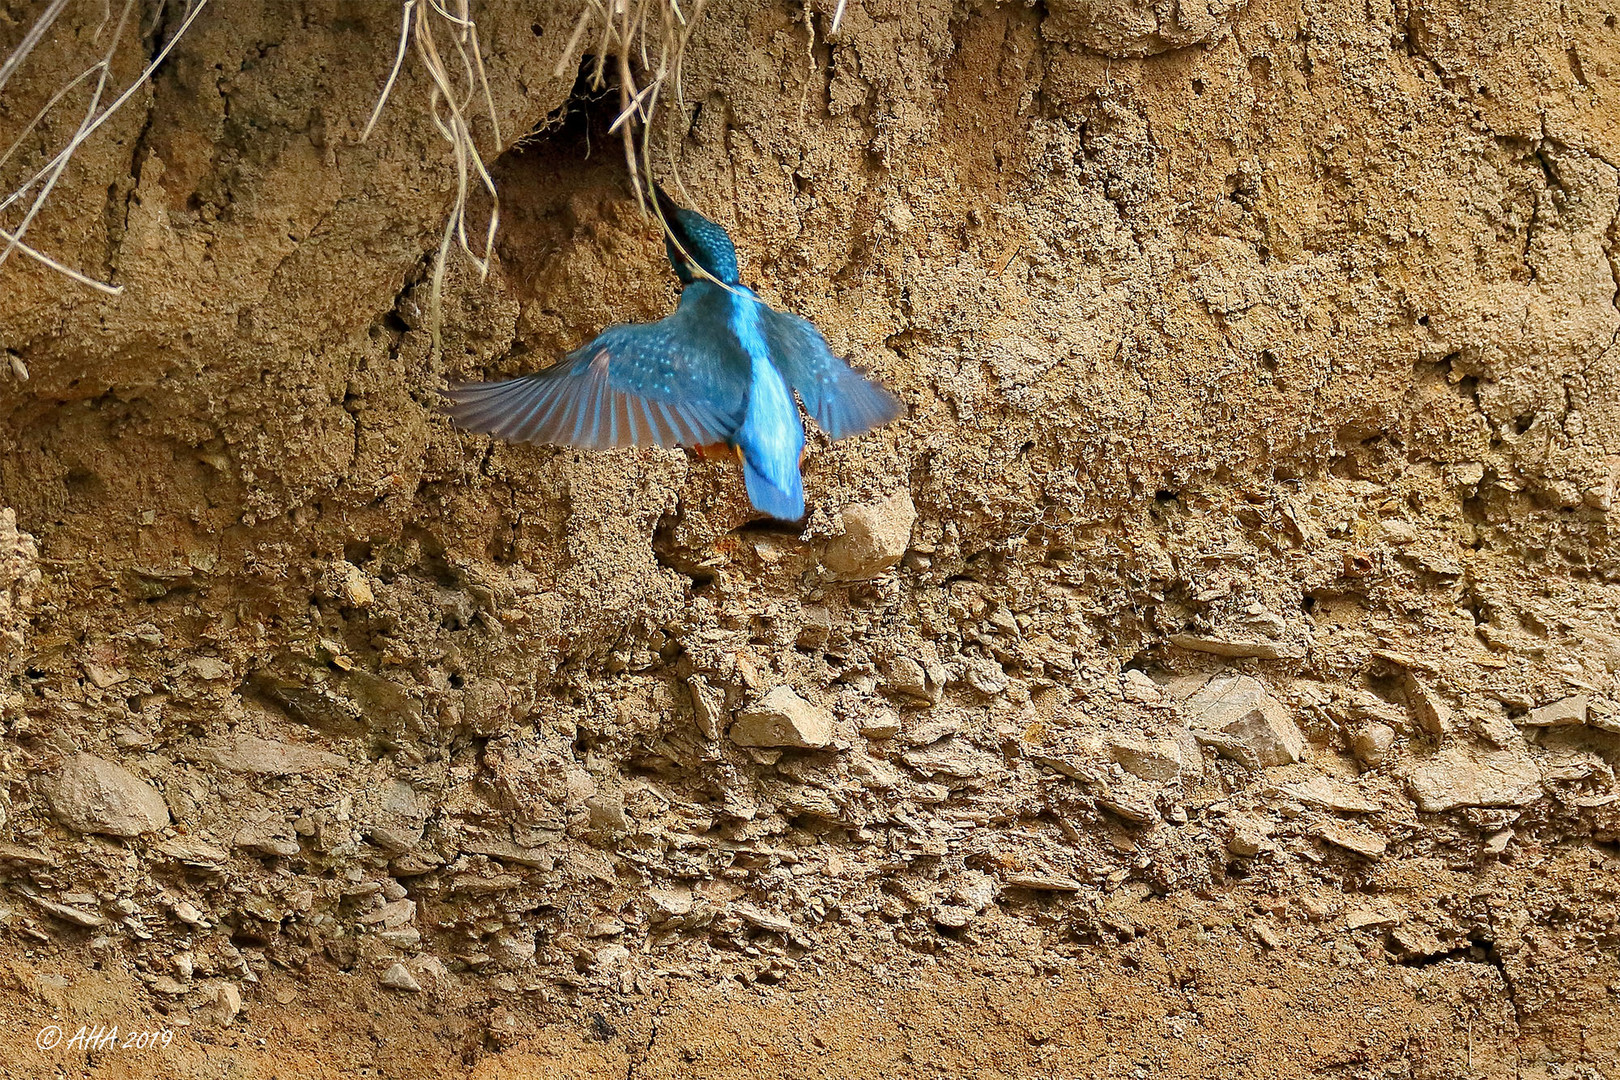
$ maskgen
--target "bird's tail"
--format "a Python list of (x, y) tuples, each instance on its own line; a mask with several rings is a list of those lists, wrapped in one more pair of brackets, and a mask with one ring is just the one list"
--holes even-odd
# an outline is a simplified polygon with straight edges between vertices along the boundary
[(780, 487), (756, 468), (748, 456), (744, 454), (743, 465), (746, 487), (752, 505), (757, 510), (779, 520), (796, 523), (806, 515), (802, 480), (797, 468), (791, 470), (783, 479), (787, 484), (787, 488)]

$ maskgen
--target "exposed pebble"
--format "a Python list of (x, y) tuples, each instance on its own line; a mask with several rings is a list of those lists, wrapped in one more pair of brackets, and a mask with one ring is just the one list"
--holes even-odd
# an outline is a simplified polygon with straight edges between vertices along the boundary
[(833, 733), (833, 719), (826, 711), (805, 701), (788, 686), (778, 686), (754, 705), (740, 712), (729, 733), (733, 743), (747, 747), (823, 748), (831, 744)]
[(1001, 768), (999, 759), (955, 737), (949, 737), (924, 747), (907, 751), (901, 754), (901, 759), (908, 766), (927, 776), (943, 775), (960, 778), (973, 778), (987, 775)]
[(161, 793), (118, 764), (81, 752), (68, 757), (60, 770), (42, 781), (41, 789), (55, 817), (65, 826), (79, 832), (129, 837), (156, 831), (168, 825), (170, 820), (168, 808)]
[(1231, 823), (1231, 829), (1226, 844), (1227, 849), (1231, 854), (1241, 857), (1251, 857), (1259, 853), (1269, 840), (1270, 832), (1270, 823), (1264, 819), (1248, 815), (1236, 816)]
[(792, 924), (787, 918), (761, 909), (752, 905), (741, 903), (733, 903), (730, 909), (732, 913), (747, 922), (761, 929), (776, 933), (787, 934), (792, 930)]
[(943, 697), (945, 674), (943, 667), (935, 660), (931, 666), (938, 670), (931, 671), (920, 661), (907, 656), (897, 656), (887, 665), (882, 685), (885, 690), (894, 694), (930, 704), (937, 704)]
[(1388, 843), (1381, 837), (1367, 828), (1342, 822), (1328, 821), (1317, 826), (1313, 833), (1326, 842), (1367, 858), (1377, 858), (1385, 852)]
[(1589, 697), (1583, 694), (1564, 698), (1530, 710), (1527, 723), (1532, 726), (1544, 727), (1586, 724), (1589, 713)]
[(421, 992), (422, 988), (420, 984), (402, 962), (395, 962), (384, 972), (380, 979), (380, 983), (385, 987), (413, 993)]
[(1379, 809), (1378, 804), (1368, 798), (1355, 788), (1340, 781), (1324, 775), (1318, 775), (1293, 784), (1286, 785), (1284, 789), (1289, 795), (1304, 802), (1313, 803), (1339, 812), (1356, 813), (1369, 813)]
[(242, 1005), (241, 994), (235, 984), (228, 982), (214, 983), (205, 989), (202, 1002), (192, 1013), (194, 1019), (203, 1024), (221, 1027), (230, 1025), (240, 1013)]
[(862, 718), (860, 730), (862, 735), (869, 739), (879, 740), (894, 738), (901, 731), (901, 722), (898, 713), (886, 710), (876, 710)]
[(1107, 740), (1108, 757), (1130, 773), (1144, 780), (1155, 782), (1166, 782), (1185, 777), (1195, 778), (1203, 775), (1203, 758), (1193, 740), (1159, 739), (1142, 738), (1128, 735), (1114, 735)]
[(1225, 755), (1238, 757), (1229, 741), (1206, 739), (1208, 733), (1215, 732), (1234, 740), (1252, 755), (1254, 761), (1263, 766), (1283, 765), (1299, 761), (1305, 755), (1305, 740), (1287, 709), (1267, 693), (1263, 684), (1250, 676), (1230, 675), (1214, 678), (1187, 700), (1187, 708), (1193, 719), (1194, 733)]
[(196, 753), (197, 759), (230, 771), (265, 776), (293, 776), (345, 769), (351, 764), (347, 758), (312, 746), (260, 738), (243, 733), (235, 733), (227, 740), (206, 744)]
[(930, 913), (931, 920), (938, 926), (950, 929), (960, 929), (966, 927), (973, 919), (977, 913), (970, 908), (947, 904), (935, 905)]
[(1357, 731), (1353, 739), (1352, 749), (1357, 759), (1368, 768), (1376, 768), (1385, 761), (1394, 744), (1397, 734), (1394, 728), (1384, 723), (1372, 722)]
[(1452, 709), (1433, 688), (1415, 676), (1410, 676), (1407, 681), (1407, 698), (1413, 717), (1421, 728), (1432, 737), (1440, 738), (1452, 732), (1456, 726)]
[(1426, 759), (1411, 763), (1404, 771), (1407, 789), (1423, 812), (1440, 812), (1466, 807), (1517, 806), (1532, 802), (1541, 791), (1541, 774), (1534, 761), (1522, 749), (1514, 751), (1496, 750), (1471, 745), (1451, 744)]
[(823, 559), (827, 568), (843, 580), (865, 580), (877, 576), (897, 564), (906, 552), (917, 515), (909, 492), (902, 489), (879, 501), (847, 507), (841, 512), (843, 534), (829, 542)]
[(724, 697), (701, 676), (694, 674), (685, 681), (692, 702), (695, 724), (706, 739), (717, 740), (724, 729)]
[(1163, 700), (1163, 694), (1159, 687), (1146, 673), (1136, 669), (1128, 669), (1123, 674), (1121, 687), (1124, 701), (1142, 704), (1160, 704)]

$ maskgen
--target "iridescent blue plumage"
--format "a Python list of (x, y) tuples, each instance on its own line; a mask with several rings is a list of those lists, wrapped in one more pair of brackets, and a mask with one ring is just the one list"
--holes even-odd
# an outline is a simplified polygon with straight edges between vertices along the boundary
[(499, 382), (453, 384), (447, 392), (449, 414), (463, 427), (508, 439), (597, 449), (647, 445), (700, 447), (726, 443), (739, 453), (752, 506), (773, 517), (794, 522), (805, 515), (800, 466), (805, 432), (791, 393), (796, 390), (810, 414), (832, 439), (861, 433), (895, 418), (901, 410), (895, 398), (836, 358), (811, 322), (773, 310), (739, 282), (735, 250), (725, 229), (701, 215), (678, 207), (658, 190), (659, 204), (670, 230), (665, 249), (684, 287), (677, 311), (659, 322), (613, 326), (554, 366), (531, 375)]

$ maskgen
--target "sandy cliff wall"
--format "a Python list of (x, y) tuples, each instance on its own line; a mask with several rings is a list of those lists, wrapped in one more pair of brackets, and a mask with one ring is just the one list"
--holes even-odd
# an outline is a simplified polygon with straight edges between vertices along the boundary
[[(431, 407), (441, 379), (532, 371), (612, 322), (662, 316), (676, 296), (654, 228), (635, 211), (603, 102), (554, 72), (575, 12), (495, 2), (476, 8), (504, 146), (487, 145), (504, 212), (496, 269), (482, 285), (458, 262), (447, 285), (443, 352), (430, 349), (427, 272), (454, 183), (413, 61), (371, 141), (357, 141), (393, 55), (398, 11), (350, 4), (244, 5), (202, 16), (146, 91), (79, 153), (30, 242), (126, 292), (111, 301), (14, 257), (0, 272), (0, 487), (0, 559), (0, 942), (36, 954), (9, 983), (14, 1017), (84, 1005), (28, 973), (46, 957), (71, 985), (98, 963), (155, 1022), (237, 1020), (208, 1035), (263, 1065), (237, 1029), (279, 1016), (312, 1058), (340, 1051), (305, 1030), (335, 1002), (366, 998), (384, 1042), (456, 1017), (459, 1059), (521, 1046), (547, 1023), (580, 1029), (579, 1069), (736, 1060), (690, 1033), (879, 1069), (1077, 1067), (1122, 1038), (1264, 1060), (1408, 1076), (1415, 1037), (1432, 1075), (1462, 1075), (1481, 1060), (1597, 1068), (1616, 1059), (1620, 589), (1612, 517), (1620, 458), (1620, 28), (1600, 3), (852, 4), (830, 39), (830, 8), (715, 0), (694, 34), (658, 161), (737, 239), (746, 281), (898, 391), (909, 416), (869, 437), (809, 446), (804, 534), (753, 524), (736, 470), (663, 451), (588, 452), (498, 444), (454, 431)], [(26, 118), (99, 50), (88, 5), (9, 87), (0, 129)], [(922, 1016), (920, 1034), (839, 1021), (911, 1051), (808, 1038), (818, 986)], [(1151, 1017), (1105, 1037), (1097, 999), (1055, 990), (1046, 1016), (1027, 1014), (1035, 977), (1150, 1004)], [(732, 1031), (744, 985), (794, 996)], [(126, 82), (176, 23), (171, 15), (128, 53)], [(952, 1051), (948, 1033), (990, 1009), (1003, 1019)], [(1344, 1028), (1349, 994), (1387, 1019)], [(13, 4), (0, 31), (9, 48), (33, 17)], [(916, 1000), (915, 977), (957, 988)]]

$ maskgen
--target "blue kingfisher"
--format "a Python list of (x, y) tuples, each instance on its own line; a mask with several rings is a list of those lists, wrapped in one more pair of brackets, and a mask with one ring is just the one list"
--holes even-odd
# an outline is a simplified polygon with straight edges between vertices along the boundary
[(687, 447), (700, 456), (727, 448), (739, 457), (753, 508), (776, 519), (797, 522), (806, 514), (800, 468), (805, 431), (791, 392), (832, 440), (862, 433), (896, 418), (902, 410), (897, 399), (834, 355), (820, 332), (808, 320), (772, 309), (740, 282), (735, 248), (725, 229), (697, 212), (679, 207), (655, 184), (654, 195), (666, 225), (665, 251), (683, 286), (677, 310), (656, 323), (614, 325), (548, 369), (505, 381), (451, 384), (447, 392), (449, 414), (461, 427), (511, 440), (598, 449), (650, 445)]

